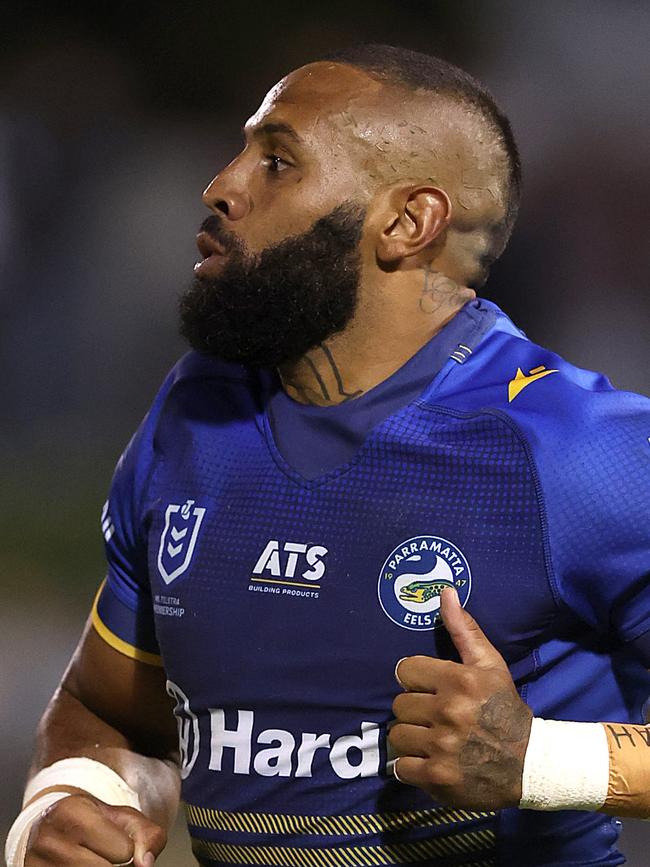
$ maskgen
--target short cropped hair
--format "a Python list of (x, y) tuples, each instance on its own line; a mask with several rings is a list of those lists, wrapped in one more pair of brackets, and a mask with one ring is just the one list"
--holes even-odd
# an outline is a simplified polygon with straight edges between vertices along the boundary
[(501, 252), (510, 234), (518, 212), (521, 190), (521, 165), (518, 149), (509, 120), (499, 107), (490, 92), (471, 75), (458, 67), (438, 57), (404, 48), (379, 44), (362, 44), (347, 48), (323, 59), (352, 66), (370, 73), (388, 82), (406, 87), (413, 90), (420, 89), (449, 97), (477, 112), (501, 148), (506, 161), (508, 175), (506, 179), (506, 213), (498, 234), (501, 240), (500, 248), (494, 258)]

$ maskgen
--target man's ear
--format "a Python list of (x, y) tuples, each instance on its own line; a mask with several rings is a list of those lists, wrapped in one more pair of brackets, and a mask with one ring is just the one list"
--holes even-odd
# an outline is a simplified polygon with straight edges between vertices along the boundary
[(451, 219), (452, 206), (448, 195), (441, 187), (407, 184), (399, 184), (392, 186), (383, 192), (376, 204), (379, 211), (376, 220), (378, 231), (376, 242), (377, 257), (380, 263), (388, 267), (397, 267), (402, 260), (417, 255), (430, 245), (444, 233)]

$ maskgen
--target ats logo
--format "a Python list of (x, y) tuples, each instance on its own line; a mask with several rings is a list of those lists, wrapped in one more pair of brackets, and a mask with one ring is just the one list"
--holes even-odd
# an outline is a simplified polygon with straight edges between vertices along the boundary
[(312, 545), (289, 541), (283, 543), (272, 539), (265, 546), (253, 568), (248, 590), (252, 592), (260, 592), (286, 596), (299, 596), (307, 598), (319, 598), (320, 580), (325, 576), (326, 567), (324, 559), (329, 550), (321, 545)]
[(445, 587), (453, 587), (457, 590), (462, 606), (466, 606), (471, 590), (471, 573), (468, 561), (461, 550), (455, 545), (442, 537), (424, 535), (411, 538), (401, 543), (389, 555), (382, 567), (378, 582), (378, 596), (383, 611), (394, 623), (403, 628), (419, 631), (433, 629), (440, 624), (440, 596)]

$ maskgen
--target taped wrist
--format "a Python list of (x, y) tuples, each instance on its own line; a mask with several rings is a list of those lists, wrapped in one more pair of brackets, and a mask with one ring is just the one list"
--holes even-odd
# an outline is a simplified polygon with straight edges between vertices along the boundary
[(13, 824), (8, 834), (5, 846), (5, 859), (7, 867), (23, 867), (25, 860), (28, 841), (32, 826), (36, 820), (40, 818), (47, 809), (63, 798), (68, 797), (70, 793), (64, 792), (49, 792), (38, 798), (27, 807), (23, 809)]
[(31, 828), (47, 809), (71, 793), (61, 791), (50, 791), (38, 796), (39, 792), (57, 787), (71, 787), (81, 789), (98, 799), (113, 806), (127, 806), (140, 810), (140, 801), (137, 793), (114, 771), (104, 764), (85, 757), (78, 757), (61, 760), (43, 769), (34, 776), (26, 788), (23, 800), (23, 809), (10, 829), (5, 846), (5, 858), (7, 867), (23, 867)]
[(609, 756), (605, 731), (601, 723), (579, 723), (533, 718), (529, 742), (524, 761), (520, 808), (546, 811), (563, 810), (598, 810), (604, 806), (607, 796), (609, 772)]
[(549, 811), (560, 810), (579, 810), (600, 811), (617, 815), (641, 818), (650, 818), (650, 728), (627, 724), (566, 722), (534, 718), (529, 742), (524, 762), (520, 808)]

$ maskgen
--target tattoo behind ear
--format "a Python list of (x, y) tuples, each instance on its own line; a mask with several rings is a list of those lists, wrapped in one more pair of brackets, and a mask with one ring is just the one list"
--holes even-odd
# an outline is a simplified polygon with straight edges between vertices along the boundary
[(422, 292), (419, 301), (419, 307), (422, 312), (428, 315), (436, 313), (442, 306), (453, 306), (454, 301), (464, 295), (463, 288), (453, 280), (440, 272), (433, 269), (429, 263), (424, 268), (424, 276)]

